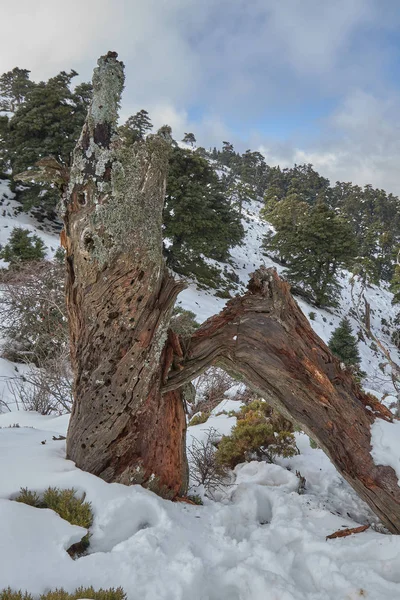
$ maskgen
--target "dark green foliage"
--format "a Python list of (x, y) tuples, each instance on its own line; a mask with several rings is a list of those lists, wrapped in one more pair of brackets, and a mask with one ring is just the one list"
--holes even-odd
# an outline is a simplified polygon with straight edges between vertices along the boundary
[(316, 313), (311, 311), (309, 314), (309, 316), (310, 320), (314, 321), (316, 317)]
[(282, 170), (278, 167), (270, 168), (268, 175), (268, 187), (264, 197), (265, 201), (276, 200), (278, 201), (292, 195), (296, 195), (300, 201), (311, 205), (315, 203), (318, 197), (327, 198), (330, 192), (329, 180), (319, 175), (313, 168), (311, 164), (305, 164), (303, 165), (296, 165), (290, 169), (287, 168)]
[(229, 257), (229, 249), (240, 242), (243, 236), (243, 231), (238, 212), (230, 206), (217, 175), (208, 162), (196, 153), (175, 147), (171, 154), (164, 214), (164, 233), (169, 242), (166, 252), (168, 264), (179, 273), (188, 274), (188, 271), (204, 281), (208, 277), (212, 278), (216, 275), (200, 255), (220, 261), (225, 260)]
[(0, 111), (15, 113), (18, 108), (24, 101), (27, 94), (33, 85), (29, 78), (30, 71), (16, 67), (13, 70), (3, 74), (0, 78)]
[(268, 172), (268, 186), (264, 196), (267, 208), (265, 216), (268, 220), (268, 211), (272, 205), (295, 195), (298, 201), (313, 205), (321, 199), (349, 224), (352, 230), (357, 243), (355, 259), (352, 268), (353, 272), (363, 277), (364, 281), (378, 283), (379, 279), (390, 280), (393, 274), (393, 266), (394, 262), (393, 249), (400, 241), (400, 202), (397, 197), (367, 185), (363, 188), (349, 183), (338, 182), (331, 188), (329, 181), (321, 176), (309, 165), (296, 165), (291, 169), (270, 168)]
[(134, 115), (129, 117), (125, 123), (118, 129), (121, 136), (129, 146), (137, 141), (142, 140), (146, 137), (145, 136), (153, 127), (147, 111), (143, 109)]
[[(29, 71), (19, 69), (15, 69), (1, 77), (7, 79), (0, 87), (0, 103), (13, 109), (13, 115), (0, 122), (0, 137), (2, 141), (0, 153), (0, 165), (2, 169), (11, 169), (13, 176), (33, 166), (39, 159), (52, 155), (62, 164), (69, 165), (71, 153), (82, 128), (91, 94), (91, 84), (83, 83), (72, 90), (72, 80), (78, 74), (74, 71), (68, 72), (63, 71), (46, 82), (33, 83), (29, 79)], [(38, 205), (45, 213), (54, 218), (54, 209), (59, 198), (59, 192), (49, 185), (28, 184), (22, 189), (17, 187), (17, 198), (27, 210)], [(10, 72), (13, 77), (9, 80)]]
[[(62, 588), (50, 591), (35, 598), (37, 600), (77, 600), (81, 598), (89, 598), (95, 600), (126, 600), (126, 595), (121, 587), (116, 588), (102, 589), (95, 591), (92, 586), (87, 588), (83, 587), (77, 588), (74, 592), (70, 593), (66, 592)], [(17, 591), (12, 591), (11, 588), (0, 590), (0, 600), (34, 600), (34, 596), (27, 592)]]
[(0, 258), (14, 266), (21, 262), (32, 261), (36, 261), (44, 259), (46, 254), (46, 248), (44, 243), (37, 235), (33, 234), (27, 229), (17, 227), (14, 228), (6, 245), (0, 252)]
[(193, 147), (196, 143), (196, 139), (193, 133), (189, 132), (190, 133), (185, 133), (183, 138), (182, 141), (184, 143), (189, 144)]
[(304, 291), (309, 294), (317, 306), (326, 305), (335, 305), (339, 287), (337, 276), (338, 270), (343, 267), (350, 267), (353, 261), (356, 249), (355, 239), (349, 224), (332, 210), (321, 197), (312, 207), (297, 194), (292, 194), (281, 200), (271, 199), (266, 203), (264, 214), (276, 229), (276, 234), (270, 234), (265, 241), (265, 246), (267, 250), (277, 254), (282, 263), (287, 266), (287, 277), (293, 283), (301, 286)]
[(358, 242), (358, 252), (357, 261), (359, 274), (363, 276), (364, 280), (378, 283), (379, 279), (390, 280), (393, 275), (394, 261), (393, 250), (400, 242), (400, 199), (392, 194), (388, 194), (383, 190), (375, 189), (370, 185), (362, 187), (348, 183), (338, 183), (332, 188), (331, 201), (332, 206), (344, 216), (352, 227)]
[(357, 340), (353, 333), (349, 319), (345, 317), (341, 321), (338, 327), (333, 332), (328, 344), (330, 349), (342, 362), (348, 366), (358, 366), (360, 360), (360, 356), (358, 350)]
[(272, 463), (274, 456), (290, 457), (298, 453), (293, 432), (293, 425), (265, 402), (260, 400), (256, 400), (241, 408), (237, 416), (237, 424), (232, 430), (230, 436), (223, 436), (216, 453), (216, 460), (221, 464), (234, 468), (238, 464), (247, 460), (266, 460)]

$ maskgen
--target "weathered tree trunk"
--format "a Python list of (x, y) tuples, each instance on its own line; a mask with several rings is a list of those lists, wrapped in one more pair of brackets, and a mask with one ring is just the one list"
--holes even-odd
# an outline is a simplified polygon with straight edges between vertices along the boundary
[(338, 470), (356, 491), (369, 505), (391, 532), (400, 533), (400, 490), (397, 477), (393, 468), (375, 465), (370, 454), (370, 426), (376, 418), (392, 420), (392, 414), (374, 398), (362, 392), (348, 371), (342, 369), (339, 362), (313, 330), (291, 295), (289, 285), (281, 280), (273, 269), (260, 268), (249, 282), (249, 291), (243, 296), (231, 300), (222, 312), (206, 321), (189, 340), (182, 340), (183, 354), (173, 358), (169, 379), (163, 390), (169, 391), (197, 376), (210, 365), (219, 366), (254, 389), (286, 417), (295, 421), (324, 449)]
[(165, 135), (156, 135), (125, 148), (116, 135), (117, 110), (123, 83), (123, 66), (112, 52), (100, 59), (93, 78), (94, 99), (75, 152), (65, 203), (63, 242), (67, 253), (67, 300), (70, 322), (72, 359), (75, 375), (75, 400), (67, 440), (67, 454), (78, 466), (107, 480), (125, 483), (141, 483), (170, 498), (186, 491), (185, 422), (181, 388), (212, 364), (220, 366), (255, 389), (281, 412), (301, 425), (323, 448), (341, 473), (392, 532), (400, 533), (400, 491), (394, 469), (375, 465), (370, 454), (370, 426), (376, 418), (391, 420), (391, 413), (371, 397), (363, 393), (314, 332), (292, 297), (288, 285), (280, 280), (275, 271), (261, 268), (252, 276), (247, 293), (230, 301), (222, 312), (208, 320), (189, 340), (181, 340), (168, 329), (172, 309), (177, 295), (183, 286), (168, 273), (162, 255), (162, 213), (169, 148)]
[(127, 484), (142, 483), (166, 497), (184, 493), (187, 485), (185, 446), (186, 423), (180, 389), (161, 394), (162, 375), (166, 358), (165, 344), (170, 316), (177, 295), (183, 286), (168, 273), (162, 255), (162, 213), (170, 143), (162, 135), (155, 135), (130, 147), (123, 147), (116, 134), (118, 104), (123, 86), (123, 66), (112, 52), (100, 59), (93, 78), (94, 96), (85, 125), (75, 150), (65, 205), (63, 241), (67, 255), (67, 302), (70, 324), (72, 361), (75, 375), (74, 393), (75, 399), (67, 440), (67, 454), (79, 467), (105, 479)]

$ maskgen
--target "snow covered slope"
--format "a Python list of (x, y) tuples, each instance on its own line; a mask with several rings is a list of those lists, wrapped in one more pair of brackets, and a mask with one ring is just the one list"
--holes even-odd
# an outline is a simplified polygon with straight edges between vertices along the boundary
[[(259, 213), (262, 205), (255, 200), (245, 205), (243, 225), (246, 233), (243, 244), (232, 249), (231, 254), (234, 264), (234, 269), (240, 279), (240, 291), (244, 291), (251, 274), (258, 266), (275, 267), (279, 273), (284, 272), (284, 268), (262, 254), (262, 240), (269, 226), (260, 218)], [(332, 333), (345, 315), (350, 319), (355, 334), (358, 329), (357, 321), (350, 312), (353, 305), (352, 295), (357, 304), (362, 290), (358, 281), (354, 281), (354, 288), (352, 293), (351, 279), (352, 275), (347, 271), (342, 271), (339, 279), (342, 287), (338, 309), (329, 310), (318, 309), (297, 296), (296, 300), (303, 312), (308, 318), (313, 329), (327, 343)], [(391, 305), (392, 295), (384, 283), (381, 287), (373, 286), (366, 289), (365, 295), (371, 306), (371, 328), (390, 350), (394, 360), (400, 360), (398, 351), (385, 333), (382, 318), (389, 322), (394, 319), (397, 309)], [(388, 372), (382, 374), (378, 365), (384, 361), (381, 354), (375, 350), (370, 340), (359, 341), (359, 350), (361, 358), (361, 369), (367, 373), (363, 386), (378, 395), (393, 394), (394, 390)], [(204, 290), (198, 290), (193, 282), (179, 295), (178, 302), (182, 307), (194, 311), (202, 322), (223, 308), (225, 301)], [(315, 317), (311, 321), (310, 314), (314, 313)]]
[[(66, 432), (69, 416), (45, 417), (31, 412), (9, 412), (0, 415), (0, 586), (25, 589), (37, 595), (51, 588), (62, 587), (70, 591), (81, 585), (98, 587), (123, 586), (130, 600), (350, 600), (366, 598), (372, 600), (395, 600), (400, 597), (400, 537), (381, 534), (375, 518), (338, 473), (321, 450), (311, 448), (307, 436), (297, 433), (297, 442), (302, 454), (289, 459), (281, 459), (277, 465), (253, 462), (236, 467), (234, 483), (223, 491), (219, 503), (206, 498), (204, 507), (168, 502), (139, 487), (109, 484), (76, 468), (72, 462), (65, 460), (65, 441), (52, 439)], [(89, 554), (76, 560), (70, 558), (65, 549), (81, 538), (85, 531), (64, 521), (52, 511), (33, 508), (11, 501), (22, 486), (41, 492), (50, 485), (84, 491), (95, 510)], [(258, 217), (259, 204), (252, 202), (245, 214), (246, 242), (231, 252), (242, 287), (246, 285), (250, 273), (261, 264), (281, 268), (261, 255), (261, 240), (266, 227)], [(5, 184), (1, 184), (0, 193), (7, 194), (0, 212), (0, 242), (4, 245), (14, 225), (27, 227), (42, 237), (51, 256), (58, 246), (57, 236), (39, 229), (30, 216), (13, 214), (15, 204)], [(341, 306), (333, 312), (318, 310), (299, 299), (304, 314), (317, 313), (311, 324), (325, 342), (350, 307), (349, 273), (344, 273)], [(210, 291), (201, 291), (192, 284), (179, 296), (179, 304), (194, 311), (202, 321), (221, 309), (225, 303)], [(368, 373), (367, 386), (377, 392), (392, 391), (389, 381), (383, 378), (376, 366), (380, 360), (368, 343), (359, 342), (363, 368)], [(374, 328), (381, 330), (381, 318), (394, 315), (388, 290), (373, 287), (368, 290)], [(202, 438), (210, 424), (221, 433), (228, 433), (237, 420), (216, 410), (208, 423), (189, 428), (188, 445), (193, 437)], [(349, 538), (326, 540), (326, 536), (339, 529), (367, 523), (374, 525), (368, 531)], [(15, 365), (0, 358), (0, 375), (11, 376)], [(305, 494), (298, 494), (299, 481), (296, 470), (306, 478)], [(0, 398), (8, 393), (5, 383), (0, 383)], [(235, 402), (228, 400), (224, 409), (232, 410)]]

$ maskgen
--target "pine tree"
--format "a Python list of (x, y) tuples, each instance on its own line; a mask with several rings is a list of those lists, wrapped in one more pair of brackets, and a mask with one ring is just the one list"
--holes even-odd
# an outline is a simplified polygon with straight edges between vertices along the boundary
[(139, 140), (143, 140), (148, 132), (150, 132), (153, 126), (150, 119), (149, 114), (145, 109), (142, 109), (134, 115), (129, 117), (125, 123), (119, 128), (119, 132), (122, 137), (128, 144), (132, 144)]
[(337, 271), (342, 267), (350, 266), (355, 254), (356, 248), (355, 240), (350, 225), (340, 217), (320, 198), (313, 207), (301, 200), (298, 194), (290, 194), (284, 200), (272, 199), (268, 201), (264, 210), (264, 215), (276, 229), (276, 233), (272, 233), (265, 241), (266, 249), (277, 252), (282, 262), (287, 265), (287, 277), (293, 283), (301, 286), (304, 291), (310, 293), (313, 300), (317, 306), (326, 305), (335, 305), (339, 287), (337, 279)]
[[(14, 114), (4, 122), (0, 122), (0, 137), (3, 141), (0, 157), (1, 168), (11, 170), (13, 176), (31, 167), (40, 159), (52, 155), (60, 164), (69, 166), (71, 154), (85, 118), (91, 95), (91, 85), (86, 83), (79, 84), (73, 92), (71, 88), (73, 78), (78, 74), (74, 71), (68, 72), (63, 71), (46, 82), (34, 83), (24, 78), (22, 74), (29, 75), (27, 70), (15, 69), (10, 73), (21, 72), (19, 84), (1, 91), (3, 101), (11, 103), (14, 108)], [(38, 205), (41, 210), (54, 217), (54, 209), (59, 199), (59, 192), (50, 186), (26, 185), (22, 191), (18, 191), (17, 198), (26, 210)]]
[(172, 151), (170, 160), (164, 215), (164, 234), (168, 241), (166, 252), (168, 262), (177, 271), (186, 274), (194, 273), (198, 276), (203, 272), (211, 273), (210, 269), (203, 260), (202, 255), (216, 260), (227, 260), (229, 248), (239, 243), (244, 235), (238, 212), (232, 207), (223, 192), (223, 187), (209, 162), (197, 154), (187, 150), (176, 147)]
[(193, 148), (196, 143), (196, 139), (193, 133), (185, 133), (183, 138), (181, 142), (191, 145)]
[(18, 227), (14, 228), (6, 245), (0, 252), (0, 258), (14, 266), (21, 262), (24, 262), (45, 259), (46, 251), (46, 247), (42, 240), (36, 235), (31, 235), (31, 232), (27, 229)]
[(23, 103), (28, 92), (34, 85), (29, 78), (30, 71), (16, 67), (13, 70), (3, 74), (0, 78), (0, 111), (15, 113), (19, 106)]
[(352, 328), (348, 318), (344, 317), (337, 328), (333, 332), (328, 344), (330, 349), (342, 362), (348, 366), (358, 367), (360, 362), (360, 357), (357, 344), (357, 340), (353, 334)]

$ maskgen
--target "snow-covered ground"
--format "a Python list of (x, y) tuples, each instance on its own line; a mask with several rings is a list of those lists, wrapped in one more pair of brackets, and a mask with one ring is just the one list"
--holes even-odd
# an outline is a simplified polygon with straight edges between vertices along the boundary
[[(345, 539), (325, 540), (326, 536), (339, 529), (369, 522), (370, 513), (336, 472), (322, 451), (310, 449), (307, 437), (299, 433), (297, 441), (302, 454), (277, 465), (253, 462), (236, 467), (236, 482), (227, 488), (225, 500), (218, 502), (208, 500), (203, 507), (165, 501), (140, 487), (109, 484), (76, 468), (72, 462), (65, 460), (65, 441), (53, 441), (52, 437), (66, 432), (68, 417), (43, 417), (35, 413), (0, 414), (0, 533), (0, 587), (29, 589), (34, 595), (56, 586), (72, 591), (78, 585), (100, 587), (123, 586), (130, 600), (272, 600), (338, 600), (365, 597), (374, 600), (393, 600), (400, 597), (400, 538), (371, 530)], [(48, 485), (85, 491), (95, 514), (89, 554), (76, 560), (70, 558), (65, 549), (81, 538), (85, 531), (64, 521), (52, 511), (34, 508), (10, 501), (23, 486), (42, 492)], [(297, 493), (299, 481), (295, 474), (298, 469), (307, 478), (306, 491), (302, 496)], [(219, 422), (230, 419), (221, 414)]]
[[(337, 472), (320, 449), (311, 449), (307, 435), (295, 434), (301, 454), (273, 465), (253, 462), (235, 467), (235, 482), (225, 488), (218, 502), (205, 498), (204, 507), (164, 501), (141, 487), (109, 484), (76, 468), (72, 462), (65, 459), (65, 441), (52, 439), (66, 433), (69, 416), (45, 417), (36, 413), (11, 411), (0, 416), (0, 588), (28, 589), (35, 596), (51, 588), (62, 587), (70, 591), (81, 585), (99, 587), (123, 586), (130, 600), (342, 600), (395, 600), (400, 597), (400, 537), (381, 534), (376, 518)], [(85, 531), (64, 521), (52, 511), (34, 508), (11, 501), (23, 486), (39, 492), (50, 486), (75, 489), (86, 494), (93, 507), (94, 517), (89, 554), (74, 561), (65, 550), (81, 538)], [(258, 217), (259, 204), (253, 202), (246, 211), (246, 242), (231, 252), (242, 285), (246, 284), (250, 273), (261, 264), (281, 268), (261, 255), (261, 242), (265, 226)], [(307, 317), (311, 311), (317, 315), (309, 322), (325, 342), (351, 306), (349, 274), (344, 273), (341, 306), (333, 312), (318, 310), (298, 300)], [(37, 229), (34, 220), (25, 215), (14, 216), (12, 196), (0, 181), (0, 195), (5, 192), (10, 197), (2, 204), (6, 214), (0, 217), (0, 243), (4, 244), (14, 225), (27, 227), (42, 237), (52, 255), (58, 244), (57, 236)], [(216, 408), (206, 423), (189, 428), (188, 441), (205, 438), (211, 426), (220, 434), (228, 434), (237, 419), (224, 414), (241, 406), (227, 393), (227, 399)], [(201, 321), (221, 309), (225, 303), (210, 292), (198, 291), (192, 283), (178, 298), (181, 305), (195, 312)], [(368, 343), (360, 342), (359, 347), (368, 387), (378, 395), (393, 391), (388, 378), (375, 367), (381, 360)], [(384, 424), (384, 428), (372, 430), (376, 461), (399, 468), (400, 462), (395, 452), (397, 427)], [(371, 304), (373, 328), (381, 332), (381, 318), (390, 319), (394, 314), (389, 291), (373, 287), (366, 291)], [(0, 398), (10, 399), (5, 379), (13, 375), (16, 366), (0, 358)], [(368, 523), (373, 525), (368, 531), (346, 538), (326, 540), (326, 536), (338, 530)], [(300, 495), (297, 471), (306, 479), (305, 491)]]

